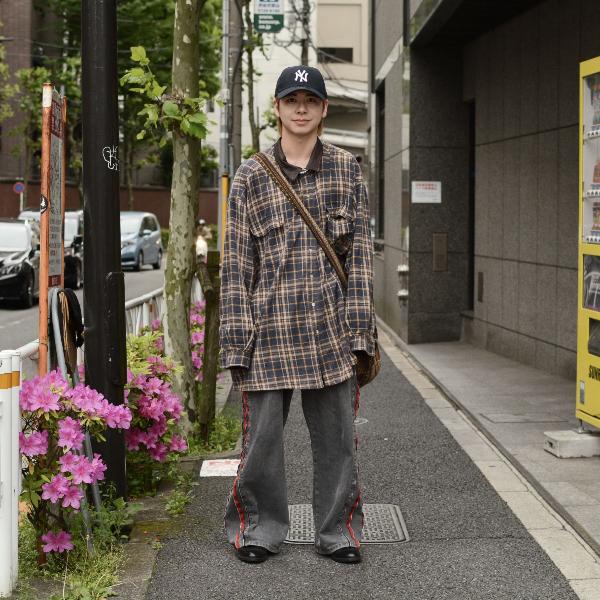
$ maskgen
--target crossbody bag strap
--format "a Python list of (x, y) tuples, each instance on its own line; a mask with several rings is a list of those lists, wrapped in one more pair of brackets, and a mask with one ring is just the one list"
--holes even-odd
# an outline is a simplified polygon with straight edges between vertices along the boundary
[(264, 168), (269, 175), (296, 209), (312, 232), (325, 253), (337, 274), (342, 284), (344, 290), (346, 290), (348, 285), (347, 277), (341, 264), (333, 248), (326, 238), (323, 232), (319, 226), (315, 221), (302, 201), (293, 189), (279, 169), (264, 153), (260, 152), (253, 156)]

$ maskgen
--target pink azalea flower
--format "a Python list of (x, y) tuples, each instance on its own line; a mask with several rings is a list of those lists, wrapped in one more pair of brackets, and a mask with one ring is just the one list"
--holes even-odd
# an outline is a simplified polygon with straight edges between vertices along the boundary
[(49, 386), (54, 393), (63, 394), (70, 386), (57, 368), (56, 370), (50, 371), (47, 375), (42, 378), (45, 384)]
[(40, 410), (45, 413), (59, 410), (59, 404), (60, 396), (58, 393), (54, 393), (51, 389), (44, 387), (39, 387), (33, 390), (29, 399), (29, 410), (32, 411)]
[(135, 451), (139, 449), (139, 446), (143, 439), (143, 432), (139, 429), (131, 429), (125, 432), (125, 438), (127, 449), (131, 451)]
[(128, 429), (132, 419), (132, 414), (129, 408), (123, 405), (115, 405), (109, 404), (104, 415), (108, 428)]
[(163, 462), (166, 460), (168, 449), (166, 445), (162, 443), (158, 443), (155, 448), (149, 448), (148, 452), (151, 457), (155, 460), (159, 462)]
[(202, 343), (204, 340), (204, 330), (196, 332), (193, 332), (191, 336), (191, 342), (194, 346), (195, 345)]
[(93, 482), (92, 474), (93, 470), (92, 463), (85, 458), (86, 457), (81, 456), (77, 462), (71, 470), (72, 479), (74, 484), (89, 483)]
[(53, 503), (55, 503), (65, 495), (70, 485), (69, 479), (58, 473), (50, 482), (42, 485), (42, 499), (49, 500)]
[(159, 378), (154, 377), (147, 379), (144, 386), (144, 390), (146, 394), (150, 395), (160, 393), (163, 383)]
[(177, 435), (173, 436), (169, 445), (169, 450), (173, 452), (185, 452), (188, 447), (186, 440), (180, 436)]
[(57, 444), (67, 450), (81, 450), (83, 445), (84, 435), (80, 424), (77, 420), (67, 417), (65, 419), (58, 421), (58, 440)]
[(95, 453), (93, 458), (91, 462), (91, 466), (90, 470), (92, 479), (95, 481), (104, 480), (104, 472), (106, 471), (107, 467), (98, 453)]
[(71, 452), (68, 452), (59, 458), (60, 470), (63, 472), (71, 472), (80, 459), (80, 457)]
[(20, 449), (22, 454), (31, 457), (47, 453), (48, 449), (48, 431), (44, 431), (38, 432), (34, 432), (27, 436), (25, 436), (21, 431), (19, 434)]
[(158, 330), (162, 327), (162, 323), (160, 319), (156, 319), (151, 322), (151, 330), (154, 331)]
[(73, 485), (66, 490), (62, 501), (62, 505), (64, 508), (71, 507), (75, 510), (79, 510), (81, 501), (84, 495), (82, 491), (77, 486)]
[(61, 553), (66, 550), (67, 551), (72, 550), (74, 546), (71, 540), (71, 536), (65, 531), (51, 532), (42, 535), (41, 539), (45, 544), (42, 549), (46, 553), (54, 551)]

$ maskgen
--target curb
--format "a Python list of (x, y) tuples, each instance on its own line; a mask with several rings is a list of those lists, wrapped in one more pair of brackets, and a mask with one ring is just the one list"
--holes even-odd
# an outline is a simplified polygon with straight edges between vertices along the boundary
[(438, 380), (434, 374), (411, 353), (410, 346), (403, 341), (393, 329), (377, 316), (377, 325), (387, 334), (390, 339), (407, 357), (416, 369), (422, 372), (455, 407), (463, 412), (466, 418), (471, 422), (506, 459), (531, 485), (535, 490), (552, 509), (557, 512), (593, 550), (600, 557), (600, 544), (594, 539), (589, 534), (579, 523), (542, 485), (504, 446), (489, 430), (484, 423), (449, 390)]

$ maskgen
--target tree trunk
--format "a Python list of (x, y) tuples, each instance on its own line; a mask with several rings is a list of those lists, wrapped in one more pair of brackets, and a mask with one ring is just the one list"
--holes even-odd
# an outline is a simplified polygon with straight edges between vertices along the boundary
[(250, 0), (246, 0), (244, 8), (245, 12), (246, 34), (246, 39), (251, 40), (246, 47), (247, 61), (247, 85), (248, 95), (249, 121), (251, 132), (253, 150), (257, 153), (260, 149), (260, 130), (256, 121), (255, 115), (254, 98), (254, 68), (253, 61), (254, 43), (253, 39), (254, 35), (252, 17), (250, 11)]
[[(191, 359), (189, 318), (191, 285), (195, 270), (195, 246), (194, 233), (199, 197), (200, 142), (175, 129), (173, 133), (173, 175), (171, 191), (170, 230), (165, 277), (165, 291), (166, 313), (164, 323), (165, 348), (168, 355), (181, 364), (183, 368), (174, 378), (174, 388), (184, 402), (190, 416), (193, 420), (195, 406), (193, 373)], [(199, 0), (176, 0), (174, 28), (172, 75), (173, 95), (177, 97), (199, 97)]]

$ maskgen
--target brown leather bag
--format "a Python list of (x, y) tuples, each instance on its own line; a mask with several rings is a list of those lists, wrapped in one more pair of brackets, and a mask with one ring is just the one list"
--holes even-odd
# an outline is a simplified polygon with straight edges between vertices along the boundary
[[(348, 288), (348, 280), (343, 268), (334, 250), (319, 226), (311, 216), (309, 211), (285, 178), (277, 166), (264, 153), (260, 152), (253, 156), (262, 166), (303, 218), (307, 225), (318, 241), (337, 274), (344, 290)], [(359, 356), (356, 368), (357, 382), (360, 388), (372, 381), (379, 372), (381, 364), (380, 352), (377, 340), (377, 329), (375, 326), (375, 349), (374, 356), (370, 356), (366, 352)]]

